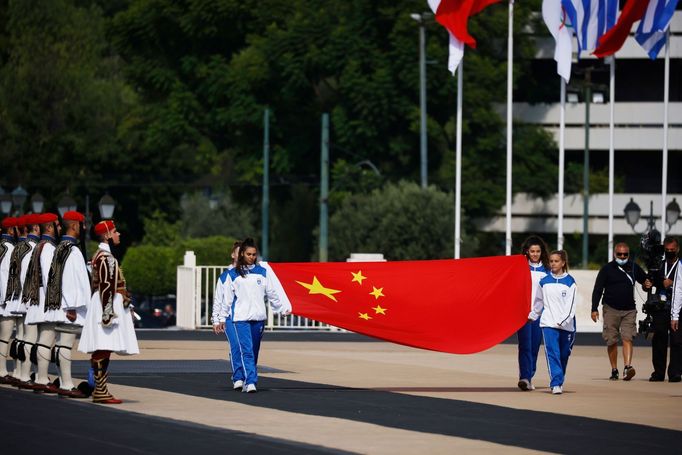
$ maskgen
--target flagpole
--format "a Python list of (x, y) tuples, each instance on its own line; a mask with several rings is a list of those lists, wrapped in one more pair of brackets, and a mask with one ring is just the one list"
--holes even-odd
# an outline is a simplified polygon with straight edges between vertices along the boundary
[(663, 134), (663, 148), (662, 171), (662, 199), (661, 206), (662, 210), (661, 221), (662, 225), (661, 230), (663, 239), (666, 233), (666, 209), (667, 187), (668, 150), (668, 125), (669, 101), (670, 51), (669, 53), (670, 43), (670, 26), (667, 27), (666, 34), (664, 70), (664, 111)]
[(269, 256), (269, 180), (270, 155), (269, 150), (270, 146), (269, 139), (269, 107), (264, 110), (263, 125), (264, 125), (263, 140), (263, 176), (262, 199), (262, 227), (261, 250), (261, 255), (264, 260), (267, 260)]
[(507, 145), (506, 168), (506, 223), (505, 246), (506, 255), (510, 255), (512, 243), (511, 233), (512, 187), (512, 119), (513, 61), (513, 22), (514, 0), (509, 0), (508, 27), (507, 84)]
[(460, 256), (461, 232), (460, 228), (461, 222), (461, 172), (462, 150), (462, 111), (463, 89), (463, 61), (460, 61), (457, 70), (457, 102), (456, 125), (456, 161), (455, 204), (455, 235), (454, 258), (459, 260)]
[(610, 106), (609, 141), (609, 196), (608, 200), (609, 205), (608, 222), (608, 240), (607, 261), (611, 260), (611, 256), (613, 249), (613, 241), (614, 237), (613, 226), (613, 218), (614, 214), (613, 210), (614, 200), (614, 168), (615, 158), (614, 133), (615, 127), (614, 123), (615, 103), (615, 55), (612, 55), (609, 62), (610, 66), (610, 78), (609, 82)]
[(560, 76), (560, 98), (560, 119), (559, 142), (559, 165), (558, 188), (558, 204), (557, 237), (557, 249), (562, 251), (564, 242), (563, 229), (564, 201), (564, 178), (565, 156), (565, 111), (566, 89), (566, 81)]

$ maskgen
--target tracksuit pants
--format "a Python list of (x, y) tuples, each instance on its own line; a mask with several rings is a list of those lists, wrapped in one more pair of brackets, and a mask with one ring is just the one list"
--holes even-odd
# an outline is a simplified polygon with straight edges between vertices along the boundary
[(230, 354), (230, 360), (232, 375), (231, 379), (234, 383), (239, 380), (243, 381), (245, 380), (245, 376), (241, 361), (240, 350), (237, 340), (235, 327), (231, 318), (227, 318), (225, 322), (225, 334), (229, 344)]
[(233, 358), (233, 364), (237, 367), (233, 369), (233, 380), (244, 380), (245, 384), (256, 384), (258, 380), (257, 369), (258, 354), (265, 324), (265, 321), (237, 321), (230, 324), (234, 329), (237, 350), (232, 352), (232, 343), (231, 348)]
[(548, 327), (542, 327), (546, 355), (550, 380), (550, 387), (559, 386), (563, 385), (567, 368), (568, 359), (570, 355), (575, 339), (575, 331), (571, 332), (559, 329)]
[(517, 333), (518, 341), (518, 352), (519, 374), (519, 379), (526, 379), (530, 381), (534, 376), (536, 371), (536, 367), (539, 349), (542, 339), (542, 332), (540, 326), (540, 317), (537, 320), (532, 322), (528, 321)]

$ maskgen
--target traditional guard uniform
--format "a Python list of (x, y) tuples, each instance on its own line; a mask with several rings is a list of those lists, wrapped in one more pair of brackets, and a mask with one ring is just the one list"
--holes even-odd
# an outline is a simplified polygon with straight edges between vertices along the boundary
[[(116, 258), (112, 255), (109, 243), (101, 242), (92, 260), (92, 294), (79, 344), (79, 351), (92, 354), (91, 365), (94, 371), (95, 387), (93, 394), (93, 402), (108, 404), (118, 404), (123, 401), (114, 398), (108, 391), (108, 367), (112, 351), (122, 355), (138, 354), (139, 350), (134, 328), (131, 297), (126, 288), (125, 278)], [(114, 221), (109, 220), (98, 223), (94, 229), (95, 234), (100, 237), (115, 231)]]
[[(58, 335), (52, 357), (59, 370), (59, 387), (57, 391), (60, 395), (75, 398), (86, 398), (87, 396), (73, 384), (71, 372), (71, 351), (74, 345), (76, 337), (85, 320), (88, 302), (90, 298), (90, 279), (82, 252), (79, 248), (79, 240), (67, 235), (63, 235), (60, 242), (56, 247), (50, 268), (45, 295), (45, 323), (53, 325)], [(86, 220), (83, 215), (74, 211), (68, 211), (63, 216), (63, 220), (82, 223)], [(69, 311), (73, 314), (73, 318), (69, 318)]]
[(2, 222), (3, 233), (0, 239), (0, 384), (14, 384), (14, 378), (10, 376), (7, 367), (7, 361), (10, 349), (12, 332), (14, 328), (14, 318), (9, 316), (6, 312), (5, 297), (7, 286), (9, 280), (11, 261), (15, 247), (17, 219), (13, 217), (7, 217)]
[[(30, 361), (37, 365), (37, 369), (35, 379), (26, 384), (19, 383), (19, 388), (30, 388), (37, 392), (57, 393), (57, 387), (49, 383), (48, 371), (53, 346), (56, 339), (55, 324), (45, 322), (45, 295), (50, 268), (57, 244), (56, 238), (59, 234), (58, 216), (50, 212), (40, 215), (39, 223), (41, 227), (41, 240), (35, 248), (29, 269), (27, 273), (27, 287), (22, 298), (27, 306), (26, 324), (37, 327), (37, 340), (30, 353)], [(49, 225), (54, 227), (52, 234), (48, 234)]]
[[(14, 309), (11, 311), (19, 316), (17, 323), (17, 332), (19, 332), (19, 323), (23, 332), (23, 336), (21, 344), (17, 346), (18, 365), (19, 369), (15, 376), (18, 381), (17, 386), (26, 385), (30, 379), (31, 367), (32, 363), (30, 359), (32, 350), (37, 340), (37, 325), (26, 323), (26, 318), (28, 307), (28, 297), (29, 293), (31, 276), (40, 267), (34, 267), (34, 254), (36, 247), (40, 241), (39, 228), (42, 218), (39, 214), (26, 215), (27, 238), (26, 243), (30, 249), (26, 253), (21, 263), (20, 278), (21, 289), (20, 298), (13, 301)], [(39, 264), (39, 258), (35, 262)]]
[(10, 356), (14, 359), (15, 365), (14, 371), (11, 375), (14, 379), (15, 384), (21, 380), (21, 373), (24, 363), (27, 359), (24, 349), (25, 340), (24, 323), (25, 310), (21, 303), (21, 296), (27, 268), (31, 258), (31, 254), (37, 237), (33, 235), (33, 241), (29, 241), (27, 234), (27, 228), (35, 219), (35, 215), (26, 215), (18, 218), (19, 239), (13, 251), (10, 264), (9, 276), (4, 301), (5, 306), (4, 315), (14, 319), (16, 330), (15, 337), (10, 346)]

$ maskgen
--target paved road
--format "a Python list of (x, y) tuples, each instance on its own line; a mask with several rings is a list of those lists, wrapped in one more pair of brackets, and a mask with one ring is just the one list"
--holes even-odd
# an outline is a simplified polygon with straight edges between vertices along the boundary
[[(118, 407), (95, 405), (86, 400), (72, 400), (20, 391), (0, 385), (0, 419), (3, 453), (83, 453), (90, 450), (99, 453), (197, 453), (214, 450), (242, 453), (449, 453), (474, 451), (481, 453), (647, 453), (662, 450), (675, 452), (682, 444), (682, 384), (646, 382), (649, 371), (648, 349), (635, 350), (635, 365), (639, 372), (632, 382), (606, 380), (608, 366), (603, 346), (577, 345), (570, 360), (565, 395), (550, 395), (542, 357), (534, 392), (520, 392), (516, 387), (516, 350), (513, 344), (501, 345), (483, 353), (464, 357), (424, 351), (382, 342), (368, 342), (364, 337), (333, 334), (311, 336), (267, 334), (261, 355), (259, 394), (247, 394), (231, 391), (225, 341), (206, 332), (141, 332), (141, 356), (112, 360), (111, 391), (126, 402)], [(83, 377), (88, 367), (84, 356), (76, 355), (74, 375)], [(34, 438), (39, 433), (48, 437)]]

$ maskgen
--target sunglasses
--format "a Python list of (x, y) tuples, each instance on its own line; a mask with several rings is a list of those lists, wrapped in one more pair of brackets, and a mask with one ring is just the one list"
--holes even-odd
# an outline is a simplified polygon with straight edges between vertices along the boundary
[(629, 253), (615, 253), (616, 257), (623, 258), (627, 258), (629, 255)]

